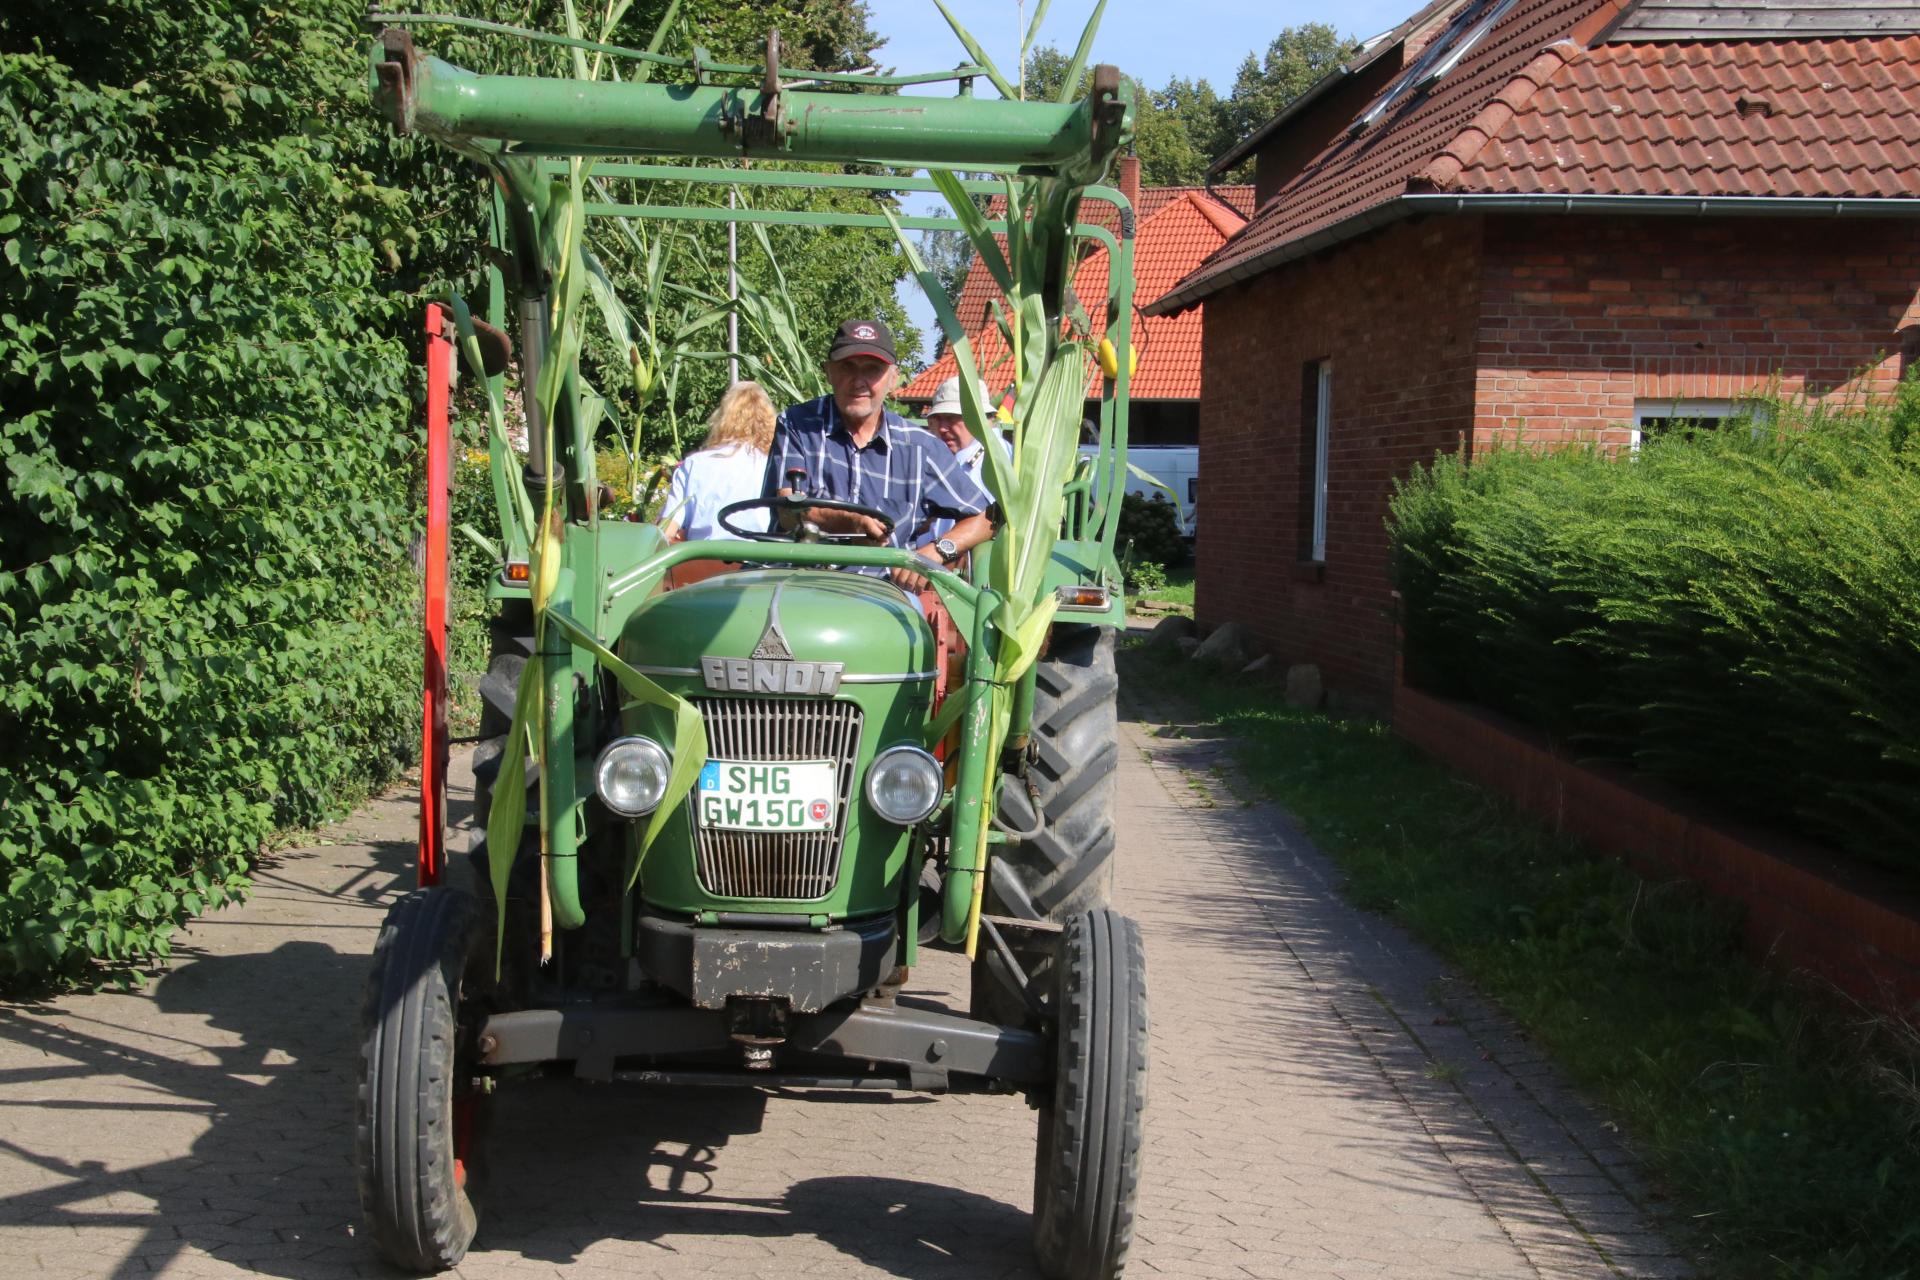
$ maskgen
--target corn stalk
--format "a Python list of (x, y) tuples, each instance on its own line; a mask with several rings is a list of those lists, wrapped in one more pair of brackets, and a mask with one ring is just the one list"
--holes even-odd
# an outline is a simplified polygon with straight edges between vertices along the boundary
[[(489, 872), (496, 901), (496, 967), (503, 940), (508, 881), (525, 822), (525, 782), (528, 759), (537, 759), (547, 740), (543, 653), (547, 627), (558, 626), (571, 644), (586, 649), (617, 681), (632, 701), (670, 709), (675, 722), (673, 762), (664, 798), (650, 818), (628, 873), (627, 888), (635, 883), (654, 838), (691, 787), (707, 755), (704, 728), (694, 707), (625, 664), (596, 636), (564, 610), (550, 607), (562, 566), (563, 513), (556, 507), (554, 487), (548, 486), (534, 530), (530, 571), (535, 643), (519, 684), (488, 823)], [(592, 161), (577, 157), (570, 161), (566, 176), (549, 184), (539, 222), (542, 257), (553, 266), (544, 361), (532, 391), (549, 424), (584, 343), (585, 301), (591, 295), (611, 336), (628, 353), (636, 391), (643, 407), (653, 386), (635, 335), (652, 331), (637, 325), (615, 293), (603, 267), (585, 247), (585, 196)], [(540, 787), (539, 837), (543, 870), (551, 854), (552, 805), (571, 802), (573, 797), (551, 797), (545, 784)], [(590, 426), (605, 412), (605, 401), (582, 382), (575, 417)], [(576, 48), (571, 52), (576, 79), (597, 79), (602, 63)], [(601, 25), (604, 43), (632, 0), (613, 0)], [(542, 877), (542, 962), (551, 956), (551, 929)], [(582, 32), (572, 0), (564, 0), (567, 35), (578, 39)], [(545, 475), (555, 474), (555, 430), (545, 432)], [(677, 0), (653, 38), (656, 50), (672, 22)], [(469, 360), (477, 362), (478, 350), (462, 333)], [(489, 419), (498, 423), (503, 409), (490, 403)], [(530, 518), (530, 505), (523, 494), (520, 502)], [(467, 309), (455, 299), (456, 317)]]
[[(1010, 725), (1014, 687), (1037, 659), (1057, 604), (1042, 586), (1065, 511), (1065, 489), (1078, 456), (1078, 433), (1091, 353), (1083, 315), (1069, 318), (1066, 283), (1071, 275), (1080, 187), (1057, 177), (1006, 178), (1006, 250), (953, 174), (935, 170), (933, 178), (1004, 297), (996, 308), (1012, 354), (1007, 368), (1014, 394), (1010, 459), (991, 447), (984, 451), (986, 483), (1004, 518), (987, 547), (987, 581), (1000, 600), (992, 619), (996, 632), (988, 759), (998, 759)], [(997, 418), (981, 392), (982, 380), (970, 340), (945, 292), (889, 209), (886, 214), (917, 278), (935, 310), (957, 362), (963, 416), (975, 439), (988, 439)], [(1099, 0), (1078, 45), (1062, 102), (1077, 88), (1106, 0)], [(979, 44), (937, 0), (963, 45), (1006, 96), (1014, 96)], [(966, 945), (969, 957), (975, 953), (985, 874), (977, 876)], [(975, 860), (984, 872), (989, 824), (983, 821)], [(1022, 43), (1029, 45), (1046, 8), (1043, 3)], [(990, 815), (997, 798), (991, 791), (984, 799)]]

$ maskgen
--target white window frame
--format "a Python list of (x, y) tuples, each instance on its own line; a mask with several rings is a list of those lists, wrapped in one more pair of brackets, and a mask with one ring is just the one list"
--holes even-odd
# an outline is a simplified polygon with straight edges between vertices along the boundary
[(1331, 428), (1331, 396), (1333, 365), (1331, 360), (1321, 360), (1315, 365), (1316, 377), (1312, 498), (1313, 504), (1311, 534), (1310, 561), (1323, 564), (1326, 558), (1329, 452)]
[(1766, 406), (1743, 400), (1723, 398), (1636, 398), (1630, 448), (1637, 453), (1644, 440), (1643, 424), (1649, 419), (1725, 419), (1744, 416), (1752, 418), (1757, 429), (1772, 420)]

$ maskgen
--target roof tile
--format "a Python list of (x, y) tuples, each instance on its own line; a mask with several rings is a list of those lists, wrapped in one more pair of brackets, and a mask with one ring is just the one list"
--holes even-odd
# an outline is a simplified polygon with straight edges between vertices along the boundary
[[(1897, 37), (1602, 45), (1571, 61), (1461, 171), (1451, 190), (1559, 194), (1601, 185), (1631, 193), (1813, 196), (1843, 198), (1920, 196), (1920, 175), (1893, 162), (1888, 148), (1907, 149), (1904, 139), (1920, 84), (1920, 36)], [(1579, 143), (1583, 184), (1567, 167), (1539, 164), (1536, 151), (1512, 145), (1520, 142)], [(1616, 115), (1623, 98), (1630, 110)]]
[(1181, 283), (1182, 297), (1202, 296), (1252, 261), (1415, 190), (1438, 190), (1453, 194), (1567, 194), (1777, 196), (1860, 198), (1920, 196), (1920, 173), (1907, 135), (1920, 94), (1920, 35), (1690, 40), (1603, 44), (1583, 50), (1564, 39), (1594, 0), (1521, 0), (1452, 74), (1356, 139), (1340, 132), (1258, 212), (1244, 230)]

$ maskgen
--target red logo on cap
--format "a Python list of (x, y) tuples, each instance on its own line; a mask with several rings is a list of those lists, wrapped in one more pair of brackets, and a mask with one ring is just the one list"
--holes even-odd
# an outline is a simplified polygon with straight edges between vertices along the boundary
[(811, 803), (810, 810), (811, 818), (815, 821), (824, 821), (828, 817), (829, 805), (825, 800), (817, 800)]
[(863, 341), (874, 341), (877, 337), (877, 330), (872, 326), (863, 324), (855, 327), (852, 331), (852, 335), (857, 339)]

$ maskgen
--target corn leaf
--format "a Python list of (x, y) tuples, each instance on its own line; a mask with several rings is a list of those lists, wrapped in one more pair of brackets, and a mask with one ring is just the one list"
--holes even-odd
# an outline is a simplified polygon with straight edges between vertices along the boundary
[[(514, 456), (505, 431), (504, 408), (499, 394), (486, 375), (470, 310), (459, 296), (450, 294), (445, 301), (453, 314), (463, 353), (478, 382), (486, 391), (490, 438), (494, 447), (507, 457)], [(519, 521), (519, 527), (530, 534), (534, 526), (534, 516), (521, 471), (516, 467), (509, 467), (509, 494)]]
[(1165, 493), (1174, 504), (1178, 506), (1178, 498), (1174, 491), (1162, 480), (1130, 461), (1126, 465), (1129, 473), (1153, 487), (1158, 489)]
[(1106, 0), (1099, 0), (1084, 29), (1080, 41), (1068, 66), (1056, 99), (1062, 103), (1071, 102), (1078, 93), (1096, 34), (1104, 12)]
[(701, 716), (688, 700), (665, 690), (615, 655), (602, 640), (561, 609), (550, 609), (547, 617), (574, 643), (590, 651), (634, 701), (670, 710), (674, 718), (672, 765), (663, 799), (650, 817), (626, 885), (630, 891), (639, 876), (646, 854), (659, 832), (690, 789), (707, 758), (707, 741)]
[(974, 37), (957, 19), (942, 0), (934, 0), (936, 5), (966, 50), (970, 59), (984, 70), (989, 79), (1004, 98), (1011, 100), (1017, 99), (1019, 95), (1014, 86), (1007, 80)]
[[(1013, 293), (1013, 277), (998, 238), (991, 230), (985, 216), (965, 190), (957, 176), (947, 170), (933, 170), (930, 175), (940, 193), (952, 210), (973, 248), (1003, 294)], [(1010, 222), (1014, 213), (1009, 205), (1008, 216)]]
[(514, 710), (494, 784), (487, 826), (488, 872), (496, 903), (495, 978), (499, 976), (504, 937), (505, 908), (509, 878), (518, 853), (526, 818), (526, 767), (531, 727), (543, 682), (541, 657), (537, 652), (527, 660), (516, 693)]
[(1039, 0), (1033, 17), (1023, 37), (1021, 47), (1023, 66), (1025, 61), (1025, 57), (1040, 29), (1052, 0)]

